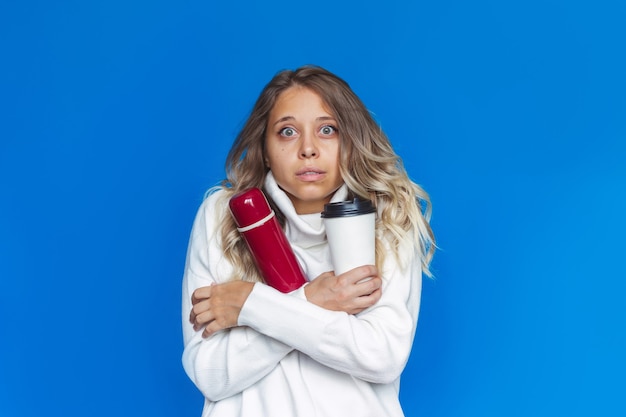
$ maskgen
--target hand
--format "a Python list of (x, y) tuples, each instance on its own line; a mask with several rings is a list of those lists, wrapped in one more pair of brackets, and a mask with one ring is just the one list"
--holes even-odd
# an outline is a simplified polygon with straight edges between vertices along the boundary
[(250, 282), (240, 281), (233, 281), (221, 284), (215, 284), (205, 287), (201, 287), (195, 290), (192, 295), (192, 308), (189, 319), (196, 331), (205, 326), (202, 336), (206, 338), (217, 331), (237, 326), (239, 314), (244, 303), (252, 290), (254, 284)]
[(341, 275), (335, 276), (333, 272), (327, 272), (320, 275), (305, 287), (305, 293), (307, 300), (319, 306), (329, 310), (339, 311), (343, 311), (349, 314), (356, 314), (375, 304), (380, 298), (382, 294), (382, 280), (378, 275), (378, 271), (376, 267), (372, 265), (366, 265), (350, 270)]

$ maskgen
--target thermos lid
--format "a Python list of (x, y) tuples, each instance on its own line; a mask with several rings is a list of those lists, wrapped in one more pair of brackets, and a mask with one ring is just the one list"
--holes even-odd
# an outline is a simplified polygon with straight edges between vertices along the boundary
[(324, 205), (324, 210), (321, 214), (321, 218), (331, 218), (355, 216), (364, 214), (375, 213), (376, 209), (370, 200), (356, 198), (350, 201), (346, 201), (330, 203)]
[(232, 197), (229, 202), (230, 210), (236, 223), (239, 228), (249, 226), (269, 216), (272, 212), (264, 194), (259, 188), (251, 188), (240, 193)]

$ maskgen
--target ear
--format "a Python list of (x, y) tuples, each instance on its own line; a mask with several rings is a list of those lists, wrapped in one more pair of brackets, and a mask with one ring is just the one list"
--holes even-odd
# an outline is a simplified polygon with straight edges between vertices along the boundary
[(269, 158), (268, 160), (268, 158), (264, 158), (264, 162), (266, 167), (269, 168), (270, 168)]

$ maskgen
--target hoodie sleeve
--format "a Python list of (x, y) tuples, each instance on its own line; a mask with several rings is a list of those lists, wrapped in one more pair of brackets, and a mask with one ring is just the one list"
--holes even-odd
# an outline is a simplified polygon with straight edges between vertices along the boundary
[(303, 353), (326, 366), (372, 383), (389, 383), (396, 380), (404, 369), (409, 356), (416, 328), (421, 292), (421, 266), (416, 256), (406, 269), (401, 269), (394, 261), (394, 257), (390, 254), (383, 272), (383, 295), (377, 304), (357, 315), (350, 315), (346, 313), (326, 310), (300, 298), (285, 296), (267, 285), (256, 283), (239, 316), (239, 324), (250, 327)]
[[(224, 281), (230, 276), (231, 268), (224, 259), (217, 240), (216, 213), (224, 211), (225, 207), (220, 207), (219, 192), (212, 195), (202, 204), (195, 219), (191, 234), (183, 280), (182, 299), (182, 323), (184, 343), (182, 362), (186, 373), (208, 400), (216, 401), (241, 392), (268, 374), (293, 348), (282, 342), (248, 327), (238, 327), (217, 332), (208, 338), (201, 338), (202, 330), (196, 332), (188, 319), (192, 307), (191, 296), (195, 289)], [(304, 299), (302, 289), (284, 297)]]

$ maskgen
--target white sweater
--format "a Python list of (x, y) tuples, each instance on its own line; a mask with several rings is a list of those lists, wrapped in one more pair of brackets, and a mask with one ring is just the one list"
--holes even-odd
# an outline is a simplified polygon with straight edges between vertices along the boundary
[[(242, 308), (237, 327), (216, 333), (205, 339), (201, 337), (202, 330), (195, 332), (188, 320), (191, 309), (191, 295), (196, 288), (227, 280), (233, 267), (222, 256), (217, 231), (219, 214), (227, 209), (227, 205), (218, 203), (219, 191), (205, 200), (200, 208), (192, 229), (183, 281), (182, 318), (184, 342), (183, 365), (186, 372), (206, 398), (202, 416), (245, 417), (326, 417), (403, 416), (398, 398), (400, 376), (408, 359), (416, 327), (421, 291), (421, 268), (416, 256), (403, 271), (390, 253), (382, 270), (383, 284), (382, 297), (377, 304), (357, 315), (326, 310), (307, 301), (302, 288), (286, 295), (264, 284), (257, 283)], [(286, 235), (309, 281), (332, 269), (324, 228), (319, 215), (298, 215), (286, 194), (279, 188), (270, 172), (265, 183), (266, 190), (287, 218)], [(347, 192), (343, 185), (333, 197), (333, 201), (345, 200)]]

